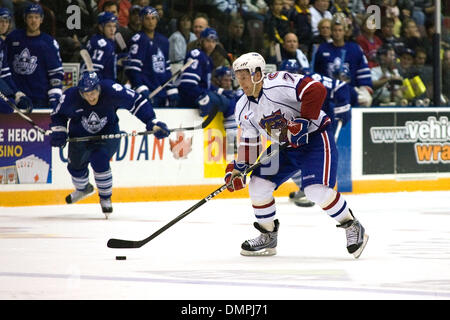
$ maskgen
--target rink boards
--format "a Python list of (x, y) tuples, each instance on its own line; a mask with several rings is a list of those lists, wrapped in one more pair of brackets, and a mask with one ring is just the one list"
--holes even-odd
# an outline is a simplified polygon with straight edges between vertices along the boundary
[[(448, 121), (450, 113), (444, 108), (353, 108), (352, 121), (342, 129), (338, 141), (339, 157), (338, 190), (357, 193), (429, 190), (448, 190), (450, 186), (449, 162), (450, 158), (450, 128)], [(114, 184), (113, 201), (143, 201), (201, 199), (222, 184), (225, 167), (232, 154), (227, 154), (221, 113), (207, 128), (193, 131), (174, 132), (166, 139), (158, 140), (151, 136), (131, 136), (122, 138), (119, 150), (111, 160)], [(67, 147), (61, 151), (50, 147), (49, 137), (40, 135), (18, 116), (14, 115), (2, 115), (0, 122), (0, 176), (4, 175), (0, 189), (0, 206), (34, 205), (63, 203), (65, 195), (73, 188), (67, 169)], [(170, 128), (189, 127), (203, 122), (196, 109), (156, 109), (157, 118), (167, 123)], [(120, 109), (119, 114), (121, 131), (129, 133), (145, 131), (145, 125), (126, 111)], [(46, 129), (49, 121), (48, 112), (32, 114), (33, 120)], [(278, 190), (276, 196), (284, 196), (297, 188), (291, 183), (287, 183)], [(225, 192), (217, 197), (248, 197), (247, 189), (236, 193)], [(97, 196), (92, 196), (84, 202), (98, 202)], [(95, 183), (91, 172), (91, 183)], [(34, 166), (31, 172), (27, 166)], [(7, 178), (15, 173), (13, 179)]]

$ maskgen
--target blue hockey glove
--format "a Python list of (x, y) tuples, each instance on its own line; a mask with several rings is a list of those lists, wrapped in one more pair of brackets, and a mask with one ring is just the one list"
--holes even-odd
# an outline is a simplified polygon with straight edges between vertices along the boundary
[(164, 107), (166, 104), (166, 98), (156, 96), (151, 99), (151, 104), (156, 107)]
[(300, 146), (308, 143), (308, 132), (309, 120), (301, 118), (296, 118), (288, 121), (287, 126), (287, 130), (288, 128), (287, 134), (288, 140), (293, 147), (298, 147)]
[(59, 102), (60, 96), (59, 94), (53, 94), (49, 96), (48, 106), (53, 110), (55, 110)]
[(32, 112), (33, 108), (33, 105), (32, 100), (23, 93), (19, 91), (18, 91), (15, 96), (15, 101), (17, 105), (17, 107), (27, 114)]
[(179, 105), (180, 101), (179, 93), (177, 88), (171, 88), (166, 90), (169, 106), (170, 107), (176, 107)]
[(160, 139), (168, 137), (170, 135), (170, 131), (168, 127), (165, 123), (160, 121), (156, 122), (153, 121), (155, 120), (152, 120), (147, 123), (146, 128), (149, 131), (154, 131), (154, 136), (158, 139)]
[(212, 106), (210, 98), (208, 94), (206, 93), (204, 93), (197, 98), (196, 103), (198, 106), (200, 110), (200, 116), (202, 116), (203, 117), (209, 115), (211, 111), (213, 106)]
[(59, 127), (51, 127), (52, 132), (50, 138), (51, 138), (50, 142), (51, 146), (56, 147), (63, 147), (66, 145), (68, 136), (65, 128)]

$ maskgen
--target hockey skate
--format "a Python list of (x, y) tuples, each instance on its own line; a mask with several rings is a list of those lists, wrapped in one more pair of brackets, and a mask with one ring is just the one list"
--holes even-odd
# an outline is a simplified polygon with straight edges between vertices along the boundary
[(315, 203), (307, 199), (304, 192), (301, 190), (296, 191), (298, 192), (291, 192), (289, 195), (289, 199), (294, 202), (295, 205), (302, 207), (310, 207), (314, 206)]
[(369, 236), (365, 232), (365, 230), (358, 220), (354, 219), (355, 220), (350, 220), (340, 225), (337, 225), (337, 227), (344, 228), (346, 232), (347, 244), (347, 248), (348, 252), (354, 256), (355, 258), (359, 258), (367, 243)]
[(66, 197), (65, 199), (66, 203), (70, 204), (75, 203), (93, 194), (94, 193), (94, 189), (92, 185), (93, 184), (88, 183), (84, 190), (76, 190), (67, 196)]
[(105, 215), (105, 216), (107, 220), (109, 216), (113, 211), (111, 200), (110, 198), (106, 199), (104, 199), (100, 198), (100, 203), (102, 210), (102, 211)]
[(276, 254), (277, 236), (279, 225), (278, 220), (274, 220), (275, 226), (273, 231), (267, 231), (260, 225), (256, 221), (253, 226), (262, 233), (256, 238), (248, 240), (242, 243), (241, 248), (241, 255), (246, 256), (270, 256)]

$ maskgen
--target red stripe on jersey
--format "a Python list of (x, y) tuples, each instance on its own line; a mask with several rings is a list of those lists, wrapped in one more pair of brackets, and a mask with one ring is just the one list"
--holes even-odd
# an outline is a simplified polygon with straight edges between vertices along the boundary
[(323, 210), (329, 210), (335, 206), (339, 200), (340, 199), (340, 195), (339, 191), (336, 195), (336, 197), (332, 202), (332, 203), (328, 205), (329, 206), (323, 208)]
[(253, 206), (252, 204), (253, 208), (258, 209), (262, 209), (267, 208), (275, 204), (275, 200), (273, 199), (271, 202), (265, 205), (258, 206), (254, 205)]
[(331, 163), (330, 144), (328, 135), (326, 131), (325, 131), (321, 133), (323, 139), (324, 145), (324, 171), (323, 184), (325, 185), (329, 185), (329, 175)]
[(327, 91), (323, 84), (319, 82), (315, 82), (307, 87), (303, 92), (303, 90), (310, 82), (315, 81), (312, 78), (304, 77), (297, 88), (297, 96), (299, 100), (302, 93), (301, 102), (301, 108), (300, 112), (302, 118), (313, 120), (318, 119), (321, 109), (327, 95)]

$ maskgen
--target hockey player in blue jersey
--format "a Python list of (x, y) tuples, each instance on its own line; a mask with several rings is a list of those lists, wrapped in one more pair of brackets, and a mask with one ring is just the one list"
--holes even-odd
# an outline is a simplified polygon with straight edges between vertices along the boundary
[[(169, 42), (167, 38), (155, 31), (158, 23), (159, 17), (157, 10), (152, 7), (148, 6), (141, 9), (140, 16), (142, 23), (142, 30), (131, 38), (129, 57), (126, 63), (125, 72), (131, 83), (133, 88), (139, 93), (147, 97), (157, 88), (167, 82), (172, 77), (169, 56)], [(169, 84), (151, 99), (154, 106), (177, 106), (179, 102), (178, 90), (174, 85)]]
[[(117, 81), (118, 56), (115, 52), (116, 48), (114, 37), (117, 27), (117, 18), (112, 12), (100, 12), (97, 19), (98, 25), (98, 32), (90, 38), (86, 45), (86, 48), (89, 53), (92, 60), (94, 70), (98, 75), (100, 79), (108, 79)], [(83, 64), (81, 68), (82, 72), (86, 70), (86, 66)]]
[[(166, 124), (160, 121), (156, 121), (154, 110), (146, 98), (132, 90), (124, 88), (121, 84), (108, 80), (100, 80), (95, 72), (85, 71), (80, 79), (78, 86), (67, 89), (61, 98), (60, 102), (51, 115), (51, 145), (55, 147), (64, 147), (68, 137), (86, 137), (96, 135), (119, 133), (118, 117), (116, 113), (117, 109), (124, 108), (145, 123), (147, 130), (152, 131), (157, 139), (166, 138), (170, 133)], [(110, 160), (119, 147), (119, 139), (107, 139), (103, 140), (80, 142), (70, 142), (68, 153), (68, 170), (71, 175), (76, 190), (66, 197), (66, 203), (74, 203), (86, 197), (94, 192), (94, 188), (89, 182), (89, 174), (88, 165), (90, 164), (94, 172), (94, 176), (98, 191), (101, 207), (107, 218), (112, 211), (111, 197), (112, 193), (112, 174), (110, 166)], [(67, 125), (68, 119), (70, 123), (67, 131)]]
[[(25, 113), (31, 113), (33, 106), (31, 99), (27, 97), (24, 93), (18, 90), (17, 87), (12, 79), (10, 68), (9, 69), (7, 58), (7, 50), (5, 42), (1, 36), (0, 38), (0, 91), (14, 104)], [(14, 111), (7, 102), (0, 99), (0, 113), (11, 113)], [(0, 8), (0, 17), (4, 19), (11, 16), (9, 12), (6, 8)]]
[(276, 219), (277, 209), (273, 193), (282, 184), (300, 170), (303, 174), (302, 181), (305, 193), (308, 199), (318, 204), (328, 216), (336, 220), (345, 231), (347, 243), (347, 251), (356, 258), (360, 256), (368, 240), (365, 230), (350, 209), (343, 195), (333, 189), (336, 182), (337, 160), (337, 151), (330, 124), (331, 120), (322, 109), (322, 105), (326, 98), (327, 90), (321, 82), (307, 76), (281, 71), (265, 75), (265, 60), (260, 54), (253, 52), (242, 55), (234, 61), (233, 68), (236, 78), (244, 92), (236, 105), (235, 116), (242, 132), (237, 158), (226, 166), (225, 181), (230, 192), (244, 188), (246, 183), (246, 170), (256, 161), (261, 149), (261, 134), (273, 142), (264, 153), (270, 153), (281, 144), (289, 146), (251, 173), (248, 190), (256, 221), (253, 226), (261, 233), (258, 237), (244, 241), (241, 246), (241, 254), (245, 256), (268, 256), (276, 254), (277, 240), (280, 222)]
[(350, 41), (345, 41), (346, 22), (339, 19), (339, 16), (332, 19), (332, 36), (333, 42), (330, 43), (326, 42), (321, 44), (313, 58), (314, 62), (313, 68), (314, 72), (333, 78), (344, 80), (342, 75), (349, 75), (350, 92), (352, 105), (370, 106), (372, 101), (371, 96), (373, 92), (372, 87), (371, 72), (366, 58), (361, 48), (356, 42)]
[(218, 38), (216, 30), (212, 28), (205, 28), (200, 34), (200, 44), (201, 48), (191, 50), (187, 55), (185, 62), (192, 58), (195, 61), (182, 73), (178, 82), (178, 88), (184, 105), (191, 107), (199, 108), (199, 112), (201, 116), (205, 116), (211, 113), (213, 109), (217, 107), (224, 115), (229, 113), (230, 103), (230, 97), (226, 97), (223, 90), (215, 86), (211, 83), (213, 68), (213, 63), (210, 56), (217, 44)]
[(62, 82), (64, 74), (57, 41), (49, 35), (40, 31), (40, 27), (43, 21), (43, 8), (38, 4), (31, 4), (24, 10), (24, 18), (26, 25), (26, 29), (17, 29), (11, 32), (6, 38), (6, 42), (8, 57), (8, 64), (11, 68), (13, 81), (21, 92), (25, 93), (32, 100), (34, 107), (38, 108), (47, 107), (54, 109), (58, 103), (60, 97), (62, 93)]
[[(286, 71), (295, 74), (306, 74), (315, 80), (320, 81), (327, 90), (327, 95), (322, 107), (322, 110), (330, 117), (332, 121), (330, 125), (334, 134), (335, 140), (337, 140), (336, 133), (336, 129), (337, 123), (341, 122), (342, 127), (350, 120), (351, 116), (350, 92), (349, 85), (344, 81), (323, 76), (317, 73), (312, 74), (307, 70), (302, 69), (296, 60), (284, 60), (281, 64), (280, 71)], [(290, 192), (289, 197), (297, 206), (306, 207), (314, 206), (314, 203), (307, 199), (301, 187), (302, 176), (300, 170), (298, 173), (291, 177), (299, 188), (298, 192)]]

